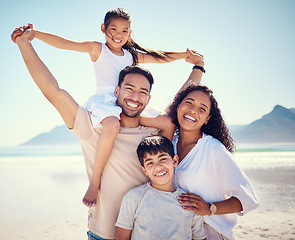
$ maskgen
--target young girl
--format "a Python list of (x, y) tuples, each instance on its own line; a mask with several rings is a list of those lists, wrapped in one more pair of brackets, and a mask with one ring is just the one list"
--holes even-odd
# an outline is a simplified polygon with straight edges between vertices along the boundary
[(107, 160), (111, 154), (112, 148), (120, 127), (119, 119), (120, 119), (121, 108), (116, 105), (115, 101), (114, 90), (117, 85), (119, 73), (123, 68), (129, 65), (141, 63), (161, 63), (170, 62), (187, 57), (187, 52), (175, 52), (155, 51), (141, 47), (130, 37), (132, 32), (130, 28), (131, 22), (131, 16), (127, 11), (121, 8), (117, 8), (109, 11), (105, 14), (104, 22), (101, 26), (101, 30), (105, 35), (106, 43), (102, 43), (94, 41), (77, 42), (63, 38), (59, 36), (34, 29), (33, 25), (29, 23), (29, 27), (34, 30), (36, 38), (48, 44), (61, 49), (73, 50), (80, 52), (88, 52), (93, 63), (96, 80), (96, 91), (95, 95), (91, 96), (84, 106), (91, 114), (92, 123), (94, 128), (103, 126), (97, 145), (93, 171), (89, 186), (83, 199), (83, 203), (89, 207), (95, 205), (102, 172)]

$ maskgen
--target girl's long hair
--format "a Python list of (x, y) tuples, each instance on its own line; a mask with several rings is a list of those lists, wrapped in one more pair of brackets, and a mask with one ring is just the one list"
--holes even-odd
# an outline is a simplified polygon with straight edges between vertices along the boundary
[[(139, 64), (138, 63), (138, 58), (137, 53), (140, 52), (150, 55), (156, 59), (166, 60), (171, 56), (168, 56), (174, 52), (161, 51), (157, 51), (146, 48), (143, 47), (138, 44), (130, 37), (126, 43), (124, 44), (123, 48), (129, 51), (131, 54), (133, 58), (133, 65)], [(110, 24), (111, 20), (118, 18), (120, 18), (128, 21), (131, 26), (131, 16), (129, 12), (122, 8), (116, 8), (108, 11), (105, 16), (104, 21), (105, 29), (107, 30), (108, 25)]]
[(176, 134), (179, 134), (180, 127), (177, 116), (177, 109), (179, 105), (188, 94), (194, 91), (200, 91), (206, 94), (210, 99), (211, 107), (209, 115), (211, 116), (207, 124), (205, 124), (201, 127), (201, 131), (206, 134), (210, 135), (215, 138), (219, 140), (226, 148), (226, 149), (232, 153), (234, 152), (236, 148), (232, 138), (228, 129), (223, 119), (217, 102), (213, 95), (213, 91), (205, 86), (193, 84), (192, 83), (177, 94), (174, 99), (172, 104), (170, 106), (168, 115), (172, 118), (172, 122), (176, 125)]

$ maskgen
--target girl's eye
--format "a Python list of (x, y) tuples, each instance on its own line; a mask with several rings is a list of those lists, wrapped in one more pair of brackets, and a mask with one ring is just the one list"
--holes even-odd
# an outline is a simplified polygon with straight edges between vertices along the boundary
[(149, 162), (145, 165), (149, 166), (152, 165), (152, 162)]

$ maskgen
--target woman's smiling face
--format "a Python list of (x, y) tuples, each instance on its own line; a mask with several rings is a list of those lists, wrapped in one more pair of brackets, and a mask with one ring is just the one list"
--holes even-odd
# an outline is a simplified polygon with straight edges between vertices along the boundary
[(180, 127), (180, 129), (185, 130), (195, 131), (199, 131), (204, 124), (207, 124), (210, 118), (210, 114), (211, 104), (209, 96), (207, 94), (200, 91), (192, 91), (186, 96), (178, 106), (177, 111), (177, 116)]

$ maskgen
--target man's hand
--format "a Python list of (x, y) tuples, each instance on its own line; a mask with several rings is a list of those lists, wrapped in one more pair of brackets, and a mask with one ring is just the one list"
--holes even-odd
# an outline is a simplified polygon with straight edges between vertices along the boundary
[(18, 28), (15, 29), (11, 35), (11, 38), (13, 42), (17, 43), (17, 42), (19, 38), (25, 39), (29, 39), (27, 40), (31, 41), (33, 40), (35, 36), (35, 32), (33, 24), (28, 24), (28, 26), (22, 26)]
[(196, 65), (204, 67), (204, 59), (203, 55), (194, 50), (187, 49), (187, 56), (185, 60), (186, 62)]

